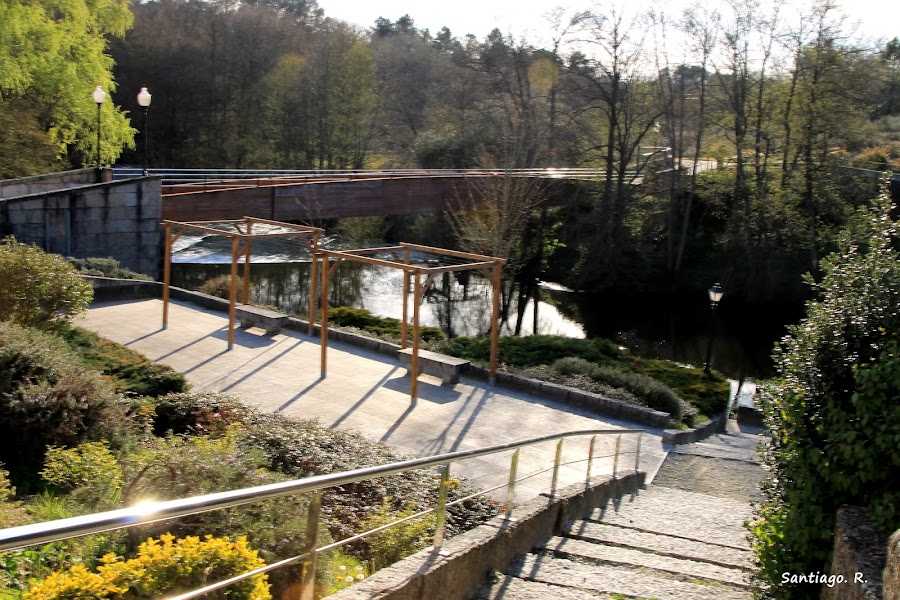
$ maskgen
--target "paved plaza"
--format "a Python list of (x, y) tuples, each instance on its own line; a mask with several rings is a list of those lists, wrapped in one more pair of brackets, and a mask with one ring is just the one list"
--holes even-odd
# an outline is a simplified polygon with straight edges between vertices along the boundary
[[(405, 366), (391, 357), (333, 341), (328, 342), (327, 377), (320, 378), (320, 340), (294, 330), (267, 337), (261, 329), (236, 330), (234, 350), (227, 351), (228, 315), (176, 300), (170, 304), (169, 327), (161, 330), (162, 302), (156, 299), (113, 302), (95, 303), (77, 324), (183, 372), (194, 389), (226, 392), (257, 408), (305, 419), (317, 419), (323, 426), (355, 430), (369, 438), (383, 442), (402, 453), (419, 457), (504, 443), (559, 432), (590, 429), (646, 429), (641, 446), (641, 467), (651, 478), (667, 455), (660, 440), (663, 431), (585, 411), (531, 394), (490, 385), (464, 377), (459, 384), (442, 386), (439, 378), (421, 375), (418, 401), (411, 403)], [(454, 463), (450, 470), (467, 477), (483, 489), (506, 483), (511, 453)], [(561, 470), (560, 485), (584, 480), (588, 438), (564, 443), (563, 463), (572, 463)], [(523, 449), (519, 464), (519, 476), (551, 467), (556, 448), (555, 442)], [(611, 474), (616, 436), (598, 437), (592, 474)], [(548, 491), (550, 475), (546, 473), (517, 484), (517, 501)], [(636, 435), (621, 436), (620, 470), (633, 469)]]

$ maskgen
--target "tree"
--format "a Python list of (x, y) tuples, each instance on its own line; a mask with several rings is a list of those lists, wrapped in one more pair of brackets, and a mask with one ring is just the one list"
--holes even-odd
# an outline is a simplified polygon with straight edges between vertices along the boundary
[[(22, 110), (22, 101), (36, 117), (31, 126), (44, 131), (60, 155), (71, 151), (85, 164), (92, 162), (97, 154), (96, 142), (97, 108), (91, 98), (91, 91), (99, 84), (106, 92), (116, 89), (112, 74), (113, 61), (105, 52), (108, 36), (121, 36), (132, 23), (128, 0), (78, 0), (62, 3), (45, 0), (21, 0), (0, 3), (0, 110), (7, 112), (10, 100), (19, 99), (17, 110)], [(102, 121), (101, 163), (113, 163), (124, 147), (133, 145), (133, 132), (124, 113), (110, 101), (101, 105)], [(18, 141), (19, 153), (32, 153), (30, 148)], [(7, 170), (8, 166), (0, 164), (0, 170)], [(42, 152), (39, 144), (37, 156)]]
[(757, 576), (775, 598), (818, 597), (820, 584), (803, 586), (784, 581), (781, 574), (827, 572), (837, 508), (845, 504), (868, 507), (876, 524), (891, 530), (900, 527), (900, 491), (896, 485), (900, 472), (900, 458), (897, 454), (897, 433), (900, 429), (900, 312), (900, 253), (897, 249), (897, 225), (890, 217), (892, 208), (885, 190), (852, 235), (844, 233), (841, 251), (822, 260), (822, 282), (815, 286), (820, 298), (807, 304), (807, 319), (791, 329), (775, 356), (781, 377), (763, 388), (759, 399), (772, 435), (764, 460), (772, 474), (764, 489), (766, 500), (750, 525), (759, 569)]

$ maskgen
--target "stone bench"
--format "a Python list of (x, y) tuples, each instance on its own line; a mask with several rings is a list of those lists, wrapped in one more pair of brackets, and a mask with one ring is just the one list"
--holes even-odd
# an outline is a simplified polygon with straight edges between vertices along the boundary
[[(419, 372), (424, 371), (442, 377), (442, 384), (455, 384), (459, 382), (460, 374), (461, 370), (464, 365), (470, 364), (469, 360), (449, 356), (438, 353), (425, 350), (419, 350), (418, 357), (418, 362)], [(398, 358), (403, 362), (407, 364), (411, 364), (412, 348), (407, 348), (398, 351)], [(413, 373), (409, 373), (411, 377)]]
[(272, 310), (250, 305), (240, 305), (235, 307), (235, 312), (236, 316), (240, 321), (241, 328), (248, 328), (254, 326), (258, 326), (265, 329), (266, 335), (273, 335), (279, 332), (284, 325), (288, 322), (289, 316)]

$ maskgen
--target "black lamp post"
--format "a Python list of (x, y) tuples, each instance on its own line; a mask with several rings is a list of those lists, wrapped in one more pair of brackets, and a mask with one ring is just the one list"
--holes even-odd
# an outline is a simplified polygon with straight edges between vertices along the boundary
[(724, 294), (724, 290), (719, 283), (715, 283), (712, 287), (709, 288), (708, 292), (712, 322), (711, 327), (711, 332), (708, 339), (708, 345), (704, 372), (710, 375), (711, 371), (712, 352), (714, 340), (716, 336), (718, 328), (717, 308)]
[(146, 177), (148, 173), (149, 140), (148, 117), (148, 111), (152, 97), (145, 85), (137, 95), (137, 102), (142, 107), (143, 113), (143, 129), (144, 141), (143, 164), (143, 173)]
[(97, 168), (101, 167), (101, 106), (105, 100), (106, 95), (101, 86), (98, 85), (92, 93), (92, 99), (97, 105), (97, 152), (96, 150)]

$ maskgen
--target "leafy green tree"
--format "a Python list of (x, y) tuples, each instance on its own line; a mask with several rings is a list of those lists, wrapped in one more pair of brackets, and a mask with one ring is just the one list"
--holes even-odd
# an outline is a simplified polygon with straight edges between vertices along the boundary
[[(37, 121), (60, 155), (71, 150), (85, 163), (93, 161), (97, 153), (96, 143), (97, 109), (91, 97), (92, 90), (98, 85), (108, 92), (115, 89), (112, 73), (113, 60), (105, 53), (108, 36), (121, 36), (131, 24), (132, 17), (127, 0), (73, 0), (60, 3), (47, 0), (17, 0), (0, 3), (0, 111), (6, 112), (10, 100), (25, 97), (33, 108), (39, 109)], [(114, 162), (124, 146), (133, 145), (133, 132), (124, 113), (111, 102), (102, 103), (102, 125), (101, 160), (105, 165)], [(6, 140), (6, 145), (13, 141), (21, 154), (29, 154), (33, 151), (20, 141)], [(0, 170), (6, 170), (10, 165), (0, 165)]]
[(791, 329), (776, 357), (781, 377), (763, 388), (760, 401), (773, 436), (763, 458), (772, 474), (765, 487), (766, 501), (750, 524), (759, 568), (758, 579), (768, 586), (768, 595), (775, 598), (817, 598), (820, 586), (783, 583), (782, 573), (827, 572), (836, 512), (844, 504), (868, 507), (875, 524), (890, 529), (900, 528), (900, 491), (895, 484), (900, 476), (900, 459), (896, 451), (900, 426), (900, 386), (898, 350), (900, 340), (900, 256), (896, 244), (896, 223), (890, 218), (890, 203), (885, 192), (853, 234), (854, 241), (845, 233), (841, 251), (822, 260), (823, 280), (816, 286), (821, 299), (807, 303), (807, 319)]

